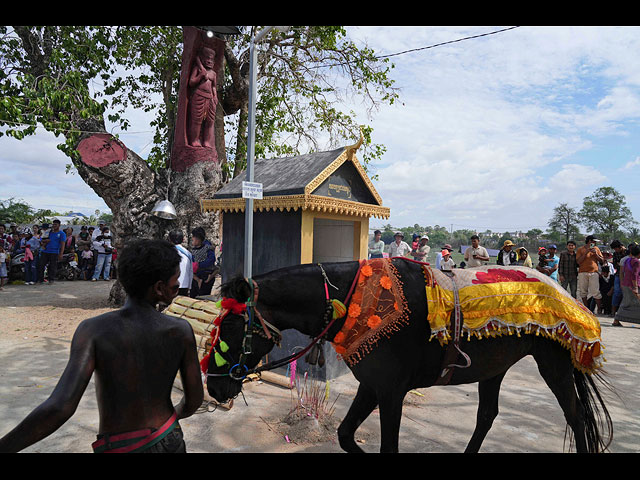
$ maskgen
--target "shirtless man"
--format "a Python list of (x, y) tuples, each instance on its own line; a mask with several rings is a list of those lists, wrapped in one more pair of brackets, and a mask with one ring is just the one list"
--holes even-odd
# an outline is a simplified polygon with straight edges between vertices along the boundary
[[(73, 415), (94, 372), (96, 392), (100, 419), (98, 440), (92, 445), (96, 452), (107, 450), (117, 451), (174, 452), (186, 452), (178, 420), (192, 415), (203, 401), (203, 388), (193, 331), (188, 322), (158, 312), (155, 307), (158, 302), (170, 303), (177, 293), (180, 257), (172, 244), (160, 240), (142, 240), (125, 246), (118, 259), (119, 278), (128, 296), (125, 305), (119, 310), (84, 320), (73, 335), (68, 364), (50, 397), (34, 410), (16, 427), (0, 440), (0, 452), (14, 452), (22, 450), (53, 433)], [(174, 407), (171, 400), (172, 385), (179, 371), (185, 393), (180, 402)], [(134, 436), (133, 440), (120, 442), (119, 435)]]

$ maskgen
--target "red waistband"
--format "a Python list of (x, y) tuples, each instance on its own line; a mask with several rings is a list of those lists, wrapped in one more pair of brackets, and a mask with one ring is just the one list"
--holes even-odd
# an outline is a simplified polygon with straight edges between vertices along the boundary
[[(128, 453), (147, 445), (155, 440), (161, 440), (164, 436), (170, 432), (177, 423), (177, 415), (175, 411), (170, 418), (160, 427), (156, 430), (149, 428), (128, 432), (110, 435), (106, 433), (103, 437), (92, 443), (92, 447), (96, 453)], [(125, 445), (121, 446), (113, 445), (119, 442), (125, 442)], [(127, 443), (128, 441), (133, 443)]]

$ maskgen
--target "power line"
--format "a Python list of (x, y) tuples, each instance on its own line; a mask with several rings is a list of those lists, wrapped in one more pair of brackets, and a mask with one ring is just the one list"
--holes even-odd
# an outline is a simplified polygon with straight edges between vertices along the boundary
[[(515, 29), (520, 28), (520, 26), (513, 26), (498, 30), (481, 34), (469, 36), (457, 39), (430, 45), (407, 50), (395, 53), (384, 55), (375, 56), (374, 58), (378, 60), (406, 54), (429, 49), (441, 46), (478, 38), (493, 35)], [(318, 65), (310, 68), (334, 67), (336, 66), (347, 65), (355, 61), (346, 61), (332, 64), (322, 65)]]
[(449, 41), (439, 43), (423, 47), (411, 49), (396, 53), (387, 55), (378, 56), (377, 58), (387, 58), (391, 57), (424, 50), (433, 48), (445, 45), (459, 42), (463, 41), (482, 37), (492, 35), (519, 28), (519, 26), (514, 26), (499, 30), (471, 36)]

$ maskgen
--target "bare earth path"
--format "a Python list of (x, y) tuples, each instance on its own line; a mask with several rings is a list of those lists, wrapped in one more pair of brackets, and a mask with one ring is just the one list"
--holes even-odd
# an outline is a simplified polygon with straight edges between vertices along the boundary
[[(8, 285), (0, 294), (0, 436), (4, 435), (52, 392), (66, 364), (71, 336), (81, 320), (110, 310), (107, 299), (111, 282), (75, 281), (40, 286)], [(231, 410), (204, 405), (200, 412), (182, 421), (188, 451), (196, 453), (212, 452), (340, 453), (334, 430), (347, 411), (357, 387), (355, 379), (348, 374), (330, 382), (328, 404), (336, 409), (322, 426), (310, 420), (289, 425), (282, 421), (296, 406), (297, 392), (259, 380), (245, 384), (243, 396), (236, 398)], [(550, 391), (542, 381), (532, 358), (525, 358), (508, 372), (501, 391), (499, 415), (481, 450), (495, 453), (562, 452), (565, 423), (562, 413)], [(474, 428), (477, 403), (477, 385), (422, 388), (406, 395), (399, 447), (402, 452), (451, 453), (463, 452)], [(614, 423), (614, 441), (610, 449), (613, 453), (640, 452), (640, 395), (639, 378), (640, 326), (628, 324), (623, 328), (612, 327), (610, 318), (600, 317), (607, 361), (605, 368), (620, 398), (607, 394), (606, 398)], [(94, 386), (92, 381), (72, 419), (51, 436), (24, 451), (90, 453), (98, 425)], [(366, 452), (377, 452), (379, 448), (379, 416), (376, 410), (359, 429), (356, 438)], [(182, 394), (176, 387), (176, 403)]]

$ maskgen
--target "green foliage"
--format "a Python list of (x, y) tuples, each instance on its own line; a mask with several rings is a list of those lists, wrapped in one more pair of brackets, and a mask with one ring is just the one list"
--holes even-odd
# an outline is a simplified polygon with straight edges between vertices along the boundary
[[(132, 123), (125, 113), (130, 108), (155, 113), (153, 145), (147, 160), (152, 168), (165, 168), (173, 140), (182, 52), (182, 28), (177, 26), (14, 26), (0, 26), (0, 125), (8, 127), (4, 133), (19, 139), (34, 133), (38, 125), (66, 139), (59, 148), (72, 159), (76, 159), (75, 147), (81, 131), (103, 130), (105, 117), (119, 129), (126, 131)], [(388, 60), (378, 60), (372, 50), (358, 47), (347, 39), (344, 28), (337, 26), (298, 26), (285, 33), (273, 31), (259, 45), (258, 101), (256, 127), (256, 154), (257, 158), (305, 153), (320, 148), (318, 138), (325, 138), (333, 144), (354, 143), (362, 129), (365, 140), (361, 161), (365, 164), (384, 155), (385, 147), (372, 143), (372, 128), (358, 124), (354, 113), (343, 111), (346, 96), (353, 96), (372, 109), (384, 103), (393, 104), (397, 97), (390, 75)], [(243, 27), (243, 35), (229, 40), (226, 53), (227, 67), (221, 83), (226, 135), (235, 136), (235, 143), (226, 142), (229, 161), (243, 163), (246, 156), (246, 119), (237, 113), (248, 103), (247, 76), (247, 52), (251, 32), (250, 27)]]
[(12, 223), (21, 224), (30, 220), (34, 213), (33, 207), (23, 201), (16, 201), (13, 197), (6, 200), (0, 200), (0, 224), (8, 224)]
[(565, 243), (571, 239), (575, 240), (579, 235), (580, 231), (579, 228), (580, 220), (578, 214), (574, 208), (569, 207), (567, 203), (560, 203), (554, 210), (553, 217), (548, 221), (549, 231), (549, 236), (555, 241), (559, 241), (563, 240)]
[(625, 197), (612, 187), (600, 187), (591, 195), (583, 199), (583, 206), (580, 212), (582, 223), (588, 230), (601, 236), (603, 240), (608, 241), (613, 240), (622, 227), (630, 228), (638, 224), (633, 218), (630, 210), (626, 205)]
[(100, 73), (104, 71), (109, 63), (109, 53), (113, 40), (107, 27), (46, 26), (36, 27), (11, 27), (1, 26), (0, 32), (0, 125), (9, 126), (4, 133), (19, 140), (34, 133), (38, 124), (58, 136), (63, 134), (66, 140), (58, 148), (74, 159), (74, 147), (80, 133), (78, 129), (83, 119), (100, 118), (104, 111), (104, 104), (97, 101), (89, 90), (90, 82)]

